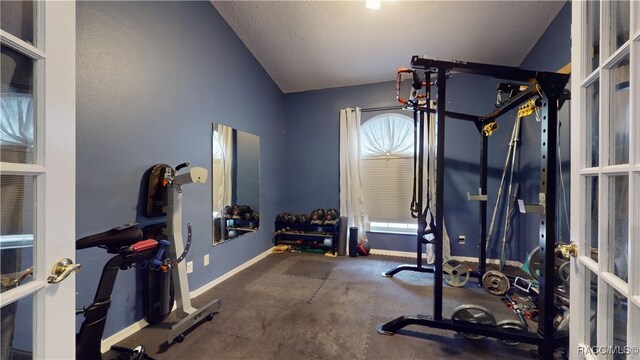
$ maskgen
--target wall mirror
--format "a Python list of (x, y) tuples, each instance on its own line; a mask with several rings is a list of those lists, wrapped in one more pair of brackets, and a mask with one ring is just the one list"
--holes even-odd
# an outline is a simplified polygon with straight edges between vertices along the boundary
[(212, 190), (213, 246), (217, 245), (246, 234), (250, 234), (257, 230), (260, 224), (259, 187), (259, 176), (260, 140), (258, 136), (241, 131), (222, 124), (213, 124), (212, 139)]

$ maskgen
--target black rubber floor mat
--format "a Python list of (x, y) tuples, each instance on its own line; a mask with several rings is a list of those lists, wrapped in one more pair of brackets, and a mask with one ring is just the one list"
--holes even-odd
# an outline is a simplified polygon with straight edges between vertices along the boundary
[(287, 275), (305, 277), (319, 279), (326, 279), (330, 276), (331, 271), (337, 264), (333, 262), (315, 261), (305, 259), (304, 261), (298, 261), (293, 264), (289, 269), (283, 273)]

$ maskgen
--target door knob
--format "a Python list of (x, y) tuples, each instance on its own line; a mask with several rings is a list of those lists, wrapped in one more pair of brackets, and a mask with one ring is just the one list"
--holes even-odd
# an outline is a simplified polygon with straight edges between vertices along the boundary
[(72, 272), (77, 271), (81, 268), (81, 264), (73, 264), (72, 260), (68, 258), (62, 258), (57, 260), (53, 267), (51, 275), (47, 279), (48, 284), (58, 283), (67, 278)]

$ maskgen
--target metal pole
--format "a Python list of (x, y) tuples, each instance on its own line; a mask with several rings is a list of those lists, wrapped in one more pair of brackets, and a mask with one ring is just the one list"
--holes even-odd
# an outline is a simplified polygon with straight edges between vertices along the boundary
[(437, 322), (442, 320), (443, 276), (442, 268), (443, 262), (444, 220), (444, 182), (445, 138), (445, 116), (446, 94), (446, 69), (442, 68), (438, 68), (438, 78), (437, 107), (436, 111), (437, 121), (436, 158), (436, 186), (435, 207), (436, 211), (435, 252), (435, 268), (434, 291), (434, 318)]
[[(478, 282), (481, 283), (482, 277), (486, 271), (486, 260), (487, 224), (487, 200), (483, 201), (480, 201), (479, 208), (480, 206), (480, 244), (479, 273)], [(487, 182), (488, 160), (488, 137), (481, 131), (482, 143), (480, 161), (481, 168), (480, 171), (480, 194), (487, 196)], [(483, 126), (485, 125), (483, 121)]]
[(506, 210), (505, 219), (500, 258), (499, 268), (502, 272), (506, 259), (506, 250), (507, 238), (510, 225), (510, 220), (512, 216), (513, 204), (514, 203), (513, 198), (514, 197), (513, 190), (513, 177), (515, 170), (515, 164), (517, 153), (521, 122), (521, 118), (518, 116), (515, 121), (514, 128), (514, 136), (512, 139), (512, 145), (510, 170), (508, 191), (506, 197)]
[(540, 292), (539, 297), (539, 315), (538, 332), (544, 341), (539, 348), (540, 358), (551, 358), (553, 351), (554, 329), (553, 325), (554, 311), (554, 272), (555, 242), (556, 192), (557, 140), (557, 102), (548, 98), (545, 93), (542, 99), (541, 144), (541, 175), (540, 192), (541, 202), (544, 206), (545, 212), (540, 221), (540, 235), (539, 244), (541, 251), (541, 265), (539, 279)]
[(516, 124), (514, 124), (509, 144), (507, 155), (505, 159), (505, 163), (502, 175), (501, 180), (496, 198), (496, 202), (493, 211), (491, 222), (489, 228), (488, 237), (485, 246), (487, 250), (492, 240), (495, 223), (497, 214), (501, 200), (509, 164), (509, 160), (511, 159), (514, 148), (514, 139), (516, 135)]
[(417, 197), (418, 217), (417, 248), (417, 267), (420, 268), (423, 266), (422, 261), (423, 236), (425, 235), (425, 227), (426, 225), (424, 209), (424, 131), (425, 133), (424, 124), (424, 112), (419, 110), (419, 117), (418, 121), (419, 131), (418, 143), (414, 146), (419, 146), (418, 151), (418, 193)]

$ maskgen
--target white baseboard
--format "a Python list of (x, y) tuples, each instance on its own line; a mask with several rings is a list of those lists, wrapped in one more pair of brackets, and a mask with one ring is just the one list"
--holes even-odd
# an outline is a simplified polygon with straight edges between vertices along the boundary
[(147, 321), (142, 319), (127, 327), (107, 338), (102, 340), (101, 345), (101, 352), (104, 353), (108, 351), (112, 346), (121, 341), (132, 335), (138, 331), (149, 325)]
[[(452, 257), (453, 259), (461, 261), (470, 262), (478, 262), (478, 258), (473, 257), (453, 256)], [(512, 260), (505, 260), (505, 265), (521, 268), (523, 265), (521, 262)], [(501, 263), (499, 259), (486, 259), (486, 263), (493, 264), (497, 264)]]
[[(370, 253), (375, 255), (392, 256), (412, 258), (414, 259), (418, 257), (415, 252), (396, 251), (390, 250), (371, 249)], [(479, 258), (472, 257), (456, 256), (452, 256), (452, 259), (468, 262), (477, 262)], [(510, 260), (506, 260), (505, 263), (507, 265), (517, 267), (519, 268), (523, 266), (522, 262)], [(499, 264), (499, 259), (487, 259), (486, 262), (492, 264)], [(425, 254), (423, 254), (423, 258), (427, 258)]]
[[(261, 260), (273, 252), (271, 247), (269, 249), (235, 268), (205, 285), (195, 290), (190, 292), (190, 297), (194, 298), (202, 294), (223, 282), (232, 276)], [(121, 341), (134, 334), (145, 327), (150, 324), (146, 320), (142, 319), (102, 340), (101, 347), (101, 352), (104, 353), (108, 351), (112, 346)], [(176, 304), (174, 304), (172, 311), (176, 309)]]
[(202, 294), (216, 286), (243, 270), (249, 267), (267, 256), (272, 253), (272, 248), (269, 249), (246, 262), (242, 264), (228, 272), (209, 283), (189, 293), (192, 299)]
[(417, 257), (415, 252), (411, 252), (397, 251), (390, 250), (370, 249), (370, 254), (376, 255), (391, 256), (404, 257), (411, 258), (415, 258)]

